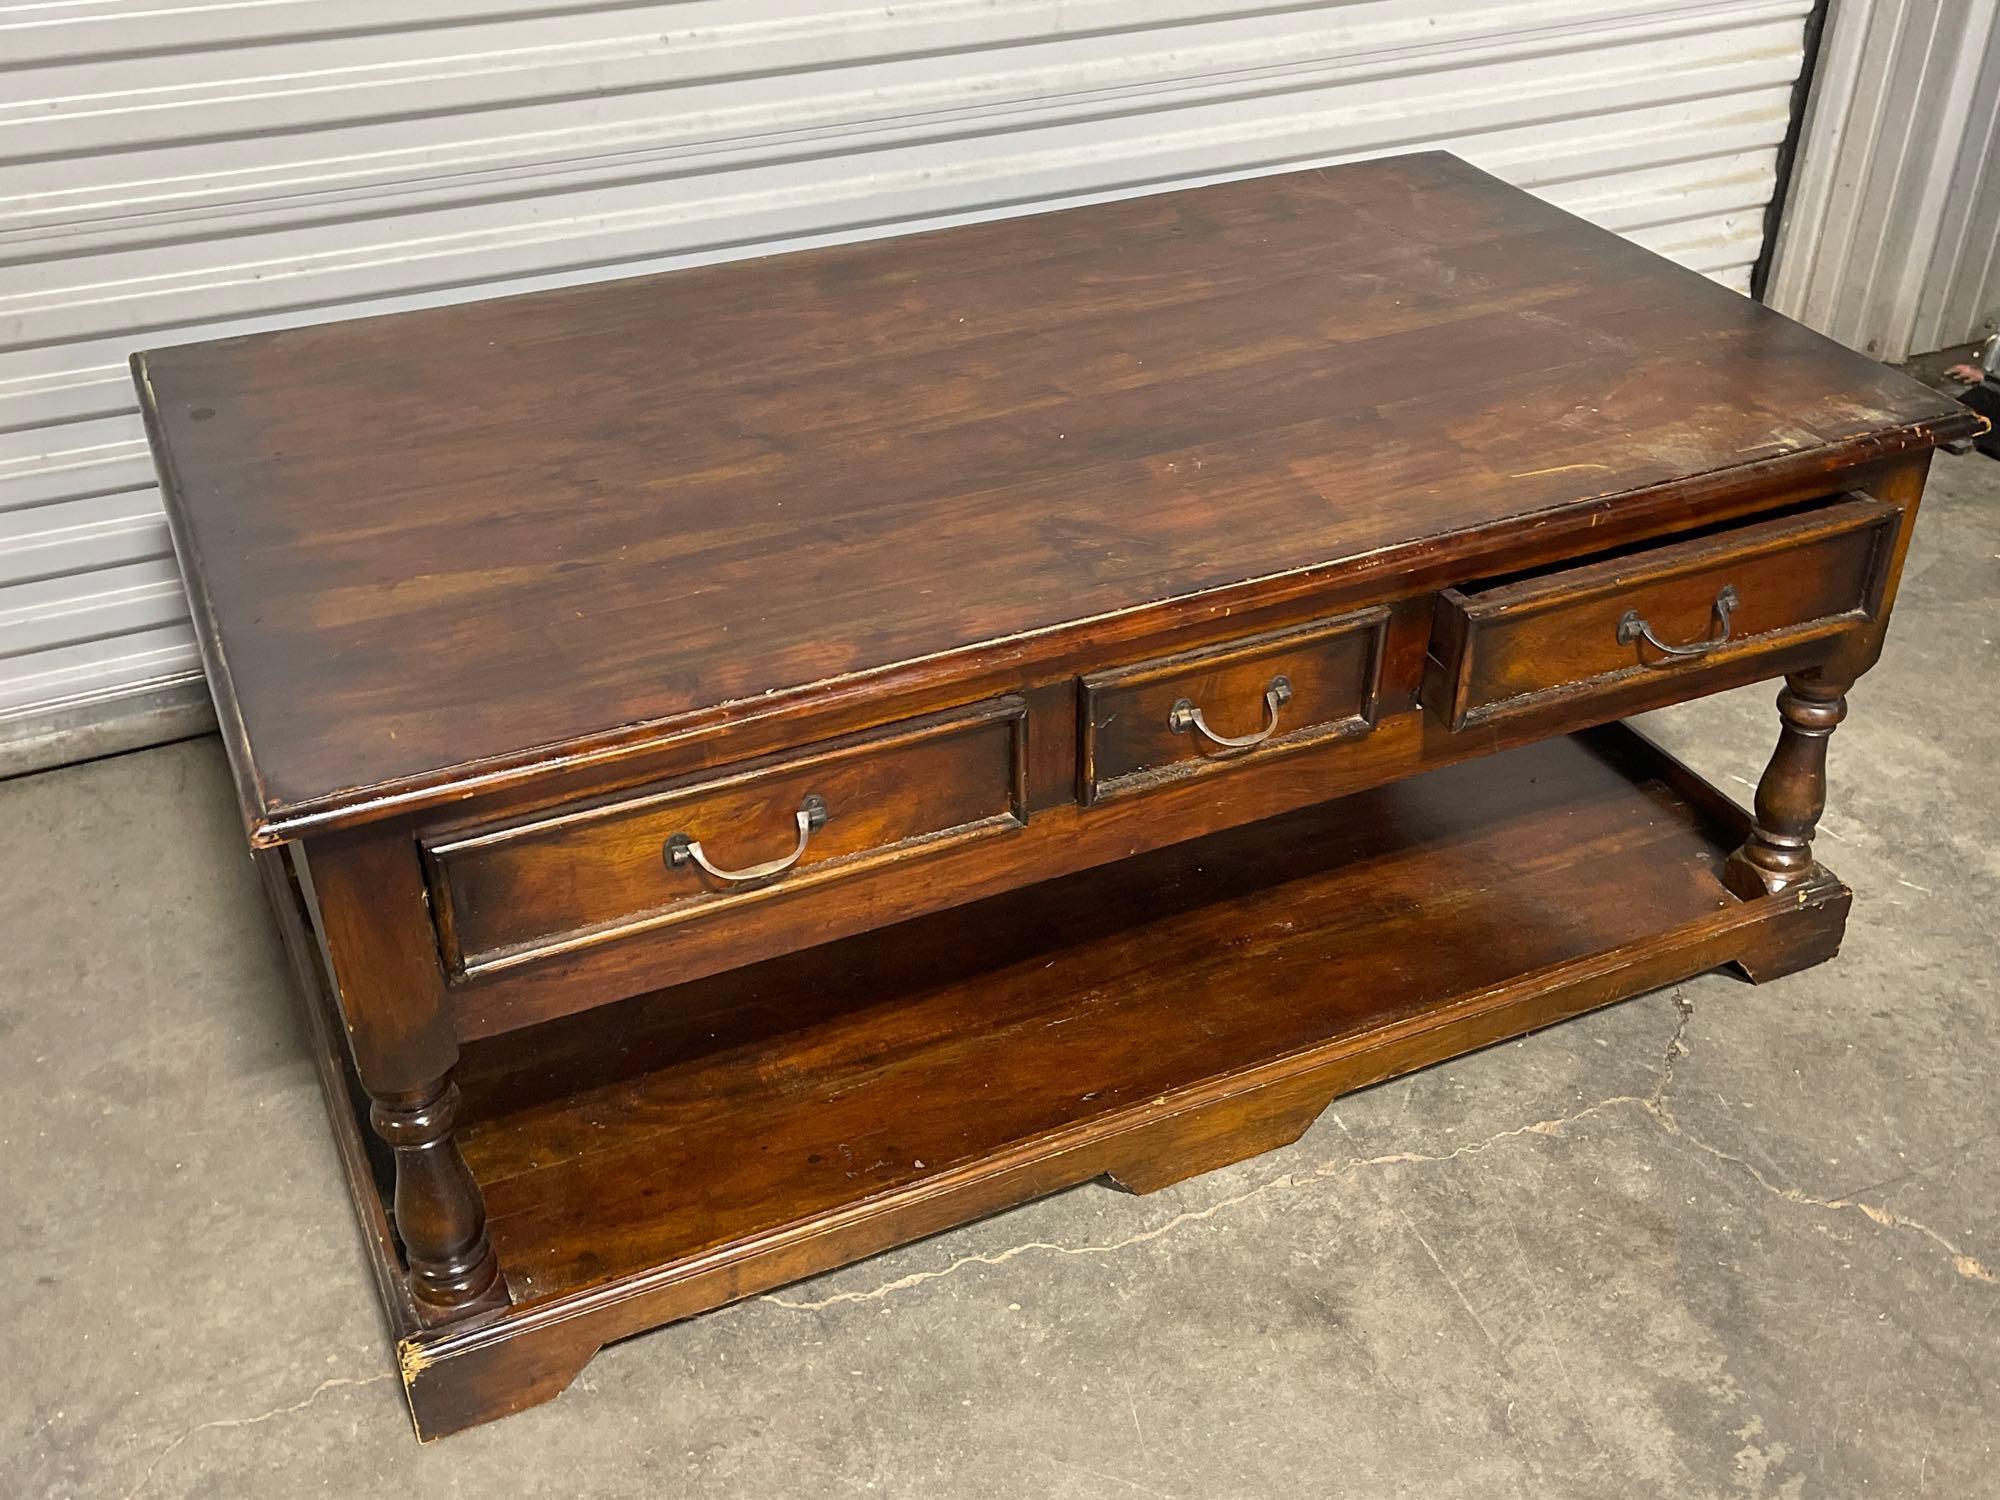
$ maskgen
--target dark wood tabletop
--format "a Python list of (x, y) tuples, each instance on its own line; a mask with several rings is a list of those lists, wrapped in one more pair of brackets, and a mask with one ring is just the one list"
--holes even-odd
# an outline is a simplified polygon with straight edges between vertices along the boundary
[(887, 240), (151, 352), (135, 359), (202, 642), (254, 832), (325, 811), (447, 794), (479, 775), (842, 688), (917, 663), (1020, 660), (1094, 623), (1292, 578), (1466, 556), (1509, 527), (1592, 523), (1694, 502), (1690, 481), (1738, 471), (1818, 471), (1963, 434), (1977, 422), (1921, 385), (1441, 153), (1222, 184)]

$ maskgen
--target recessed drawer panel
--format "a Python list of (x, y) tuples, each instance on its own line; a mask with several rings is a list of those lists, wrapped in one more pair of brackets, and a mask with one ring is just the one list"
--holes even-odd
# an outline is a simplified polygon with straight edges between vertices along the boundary
[(746, 902), (824, 884), (890, 860), (912, 858), (1023, 826), (1026, 717), (1023, 700), (1011, 696), (847, 738), (789, 756), (527, 820), (425, 841), (443, 953), (454, 974), (470, 975), (732, 909)]
[(1814, 637), (1834, 635), (1868, 621), (1876, 609), (1899, 510), (1859, 496), (1594, 562), (1440, 593), (1423, 692), (1425, 704), (1456, 729), (1610, 692), (1645, 674), (1681, 674), (1695, 693), (1702, 674), (1759, 654), (1774, 654)]
[(1080, 783), (1082, 800), (1089, 803), (1172, 779), (1222, 770), (1234, 764), (1366, 732), (1373, 722), (1388, 609), (1377, 608), (1093, 674), (1082, 679), (1084, 731)]

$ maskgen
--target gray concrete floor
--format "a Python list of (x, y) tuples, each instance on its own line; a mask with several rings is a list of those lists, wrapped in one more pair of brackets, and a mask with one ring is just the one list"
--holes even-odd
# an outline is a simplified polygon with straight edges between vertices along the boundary
[[(1858, 893), (1846, 950), (1834, 964), (1757, 989), (1714, 975), (1340, 1101), (1298, 1146), (1141, 1200), (1091, 1186), (606, 1351), (559, 1402), (427, 1449), (411, 1438), (291, 1000), (238, 830), (219, 747), (206, 739), (0, 784), (0, 1330), (0, 1497), (317, 1495), (1122, 1496), (1967, 1496), (2000, 1494), (1999, 999), (2000, 805), (2000, 464), (1941, 458), (1887, 653), (1834, 742), (1834, 798), (1819, 848)], [(1648, 727), (1726, 788), (1745, 796), (1774, 735), (1769, 687), (1654, 716)]]

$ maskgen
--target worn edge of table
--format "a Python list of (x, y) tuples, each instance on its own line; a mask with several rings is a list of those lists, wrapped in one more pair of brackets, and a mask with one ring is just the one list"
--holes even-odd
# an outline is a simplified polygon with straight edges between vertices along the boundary
[(880, 708), (879, 721), (936, 708), (951, 696), (918, 691), (1005, 671), (1018, 681), (1061, 669), (1068, 655), (1141, 641), (1166, 642), (1195, 622), (1270, 610), (1322, 595), (1327, 606), (1343, 603), (1350, 591), (1373, 587), (1380, 603), (1383, 579), (1393, 579), (1396, 598), (1455, 581), (1473, 564), (1504, 571), (1566, 556), (1570, 537), (1589, 534), (1593, 551), (1659, 535), (1694, 521), (1723, 521), (1768, 509), (1846, 472), (1983, 431), (1984, 420), (1964, 407), (1937, 417), (1626, 490), (1586, 495), (1472, 528), (1420, 538), (1361, 555), (1328, 559), (1187, 594), (1174, 595), (782, 689), (752, 699), (717, 703), (375, 784), (284, 803), (270, 798), (259, 773), (192, 529), (183, 512), (180, 478), (163, 434), (143, 351), (130, 359), (142, 413), (159, 474), (169, 534), (189, 594), (192, 624), (252, 849), (270, 848), (311, 836), (429, 812), (476, 796), (518, 788), (535, 779), (644, 757), (674, 744), (756, 723), (871, 704)]
[[(1716, 968), (1733, 966), (1754, 980), (1777, 976), (1830, 959), (1838, 949), (1852, 893), (1823, 866), (1793, 890), (1747, 899), (1643, 937), (1440, 1001), (1428, 1010), (1148, 1099), (1106, 1119), (1079, 1122), (903, 1187), (711, 1252), (670, 1262), (547, 1301), (500, 1309), (444, 1328), (426, 1328), (409, 1298), (393, 1231), (354, 1098), (351, 1065), (320, 957), (285, 852), (271, 849), (256, 855), (311, 1026), (315, 1057), (341, 1163), (389, 1323), (399, 1373), (418, 1438), (431, 1441), (553, 1398), (602, 1346), (857, 1261), (918, 1238), (1099, 1178), (1142, 1193), (1284, 1145), (1300, 1132), (1288, 1125), (1267, 1141), (1235, 1138), (1212, 1160), (1146, 1177), (1121, 1169), (1134, 1139), (1190, 1123), (1229, 1102), (1276, 1094), (1282, 1118), (1296, 1124), (1297, 1100), (1283, 1111), (1287, 1086), (1308, 1096), (1307, 1124), (1343, 1093), (1498, 1043)], [(1626, 724), (1582, 732), (1644, 761), (1688, 803), (1694, 817), (1736, 837), (1749, 830), (1752, 818), (1735, 801)], [(847, 1238), (835, 1249), (827, 1238), (843, 1229)]]

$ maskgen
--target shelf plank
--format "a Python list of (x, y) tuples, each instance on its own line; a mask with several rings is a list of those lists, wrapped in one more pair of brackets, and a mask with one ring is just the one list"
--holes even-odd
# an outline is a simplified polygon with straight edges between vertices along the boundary
[[(463, 1150), (482, 1186), (517, 1311), (676, 1264), (697, 1265), (888, 1198), (957, 1188), (1267, 1082), (1303, 1076), (1527, 989), (1569, 967), (1743, 912), (1716, 875), (1741, 826), (1731, 808), (1630, 732), (1619, 728), (1535, 745), (478, 1045), (465, 1053)], [(1268, 1118), (1241, 1120), (1242, 1148), (1212, 1132), (1177, 1132), (1197, 1171), (1295, 1137), (1345, 1083), (1327, 1079)], [(1141, 1151), (1113, 1176), (1138, 1187), (1187, 1175)]]

